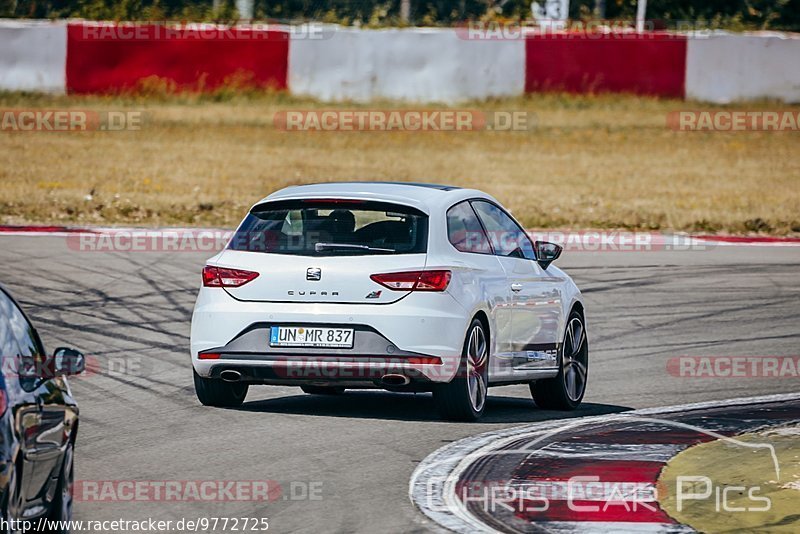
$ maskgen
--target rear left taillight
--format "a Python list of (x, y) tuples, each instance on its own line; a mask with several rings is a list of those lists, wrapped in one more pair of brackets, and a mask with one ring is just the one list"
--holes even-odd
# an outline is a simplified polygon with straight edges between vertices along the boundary
[(204, 287), (239, 287), (251, 281), (259, 276), (259, 273), (245, 270), (219, 267), (206, 265), (203, 269), (202, 275)]
[(376, 274), (371, 275), (370, 278), (374, 281), (389, 289), (399, 291), (444, 291), (447, 287), (451, 279), (451, 271), (447, 270), (431, 270), (429, 271), (418, 271)]

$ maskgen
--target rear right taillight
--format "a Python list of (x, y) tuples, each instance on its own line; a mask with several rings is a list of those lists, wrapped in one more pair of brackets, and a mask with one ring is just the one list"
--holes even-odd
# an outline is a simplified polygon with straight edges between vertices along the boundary
[(374, 274), (370, 276), (372, 280), (391, 290), (400, 291), (429, 291), (440, 292), (445, 290), (449, 284), (451, 277), (451, 271), (447, 270), (431, 270), (427, 271), (417, 271)]
[(251, 281), (259, 276), (259, 273), (245, 270), (219, 267), (206, 265), (203, 269), (202, 275), (204, 287), (239, 287)]

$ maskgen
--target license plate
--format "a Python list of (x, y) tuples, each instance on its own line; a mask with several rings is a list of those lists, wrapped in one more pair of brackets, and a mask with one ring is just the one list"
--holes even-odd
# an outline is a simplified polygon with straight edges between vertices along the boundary
[(354, 329), (337, 328), (293, 326), (271, 326), (269, 346), (280, 347), (313, 347), (336, 348), (353, 348)]

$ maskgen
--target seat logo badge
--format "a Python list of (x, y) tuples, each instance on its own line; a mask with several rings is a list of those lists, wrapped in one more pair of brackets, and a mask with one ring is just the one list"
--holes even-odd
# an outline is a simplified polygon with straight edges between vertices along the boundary
[(306, 279), (310, 281), (317, 281), (321, 280), (321, 268), (315, 267), (308, 267), (306, 274)]
[(373, 299), (380, 298), (381, 295), (381, 291), (379, 290), (377, 291), (373, 291), (366, 296), (365, 298), (369, 299)]

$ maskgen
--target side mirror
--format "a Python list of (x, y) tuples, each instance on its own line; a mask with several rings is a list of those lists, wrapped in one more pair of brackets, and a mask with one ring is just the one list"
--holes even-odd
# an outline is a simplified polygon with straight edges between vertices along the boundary
[(534, 244), (534, 250), (537, 262), (542, 268), (546, 270), (552, 262), (556, 260), (560, 255), (563, 249), (560, 245), (553, 243), (542, 241), (536, 241)]
[(77, 350), (65, 347), (58, 347), (53, 354), (54, 376), (71, 375), (76, 375), (82, 373), (85, 369), (85, 356)]

